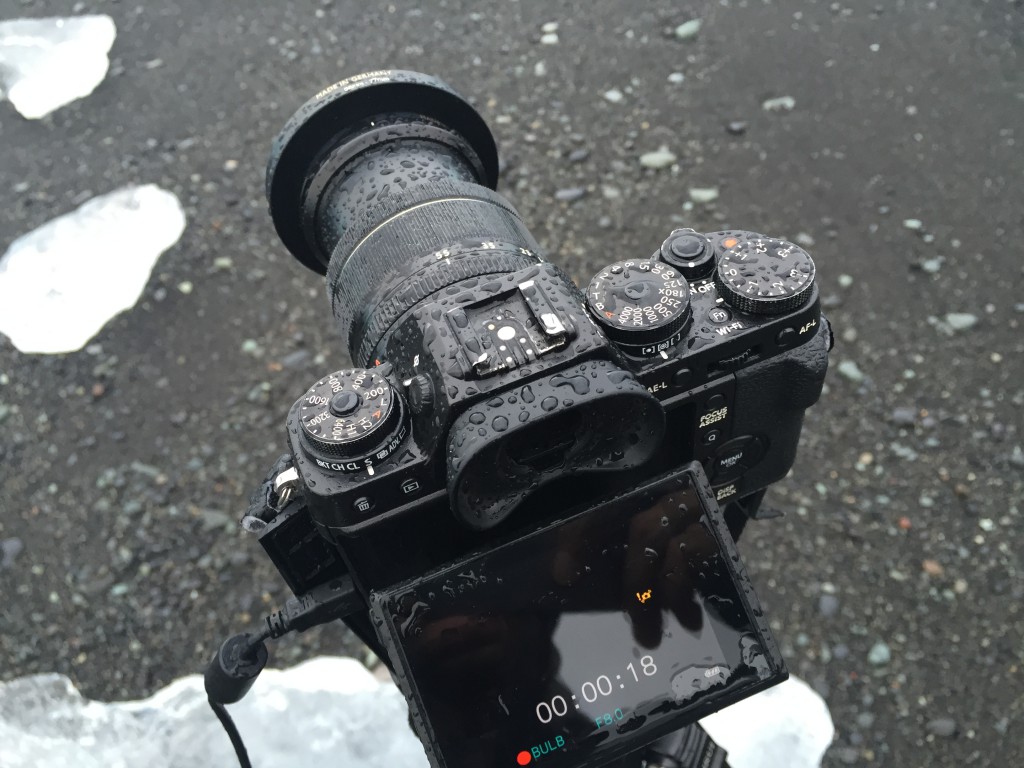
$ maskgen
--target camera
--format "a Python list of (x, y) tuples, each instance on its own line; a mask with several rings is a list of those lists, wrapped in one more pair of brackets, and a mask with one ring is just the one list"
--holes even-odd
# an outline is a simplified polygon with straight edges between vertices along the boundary
[(766, 487), (784, 477), (793, 464), (805, 410), (820, 397), (833, 337), (820, 309), (813, 261), (805, 249), (777, 237), (739, 229), (706, 233), (678, 228), (640, 253), (614, 258), (582, 289), (547, 258), (510, 203), (496, 192), (499, 154), (487, 125), (470, 104), (442, 81), (419, 73), (387, 70), (366, 73), (325, 88), (297, 112), (274, 143), (265, 181), (271, 216), (282, 242), (302, 264), (325, 276), (331, 313), (356, 366), (328, 372), (298, 398), (286, 417), (287, 451), (271, 470), (244, 518), (296, 597), (285, 614), (268, 620), (267, 636), (340, 617), (388, 664), (410, 704), (410, 717), (433, 765), (447, 768), (539, 764), (554, 768), (621, 763), (702, 716), (786, 678), (785, 667), (739, 559), (734, 540), (747, 520), (771, 515), (761, 502)]

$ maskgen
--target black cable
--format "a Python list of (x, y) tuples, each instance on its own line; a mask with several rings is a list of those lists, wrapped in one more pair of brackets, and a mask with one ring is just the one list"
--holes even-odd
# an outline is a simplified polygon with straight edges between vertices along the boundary
[(218, 719), (227, 733), (234, 749), (241, 768), (252, 768), (246, 749), (239, 733), (232, 719), (223, 704), (216, 703), (211, 699), (207, 700)]

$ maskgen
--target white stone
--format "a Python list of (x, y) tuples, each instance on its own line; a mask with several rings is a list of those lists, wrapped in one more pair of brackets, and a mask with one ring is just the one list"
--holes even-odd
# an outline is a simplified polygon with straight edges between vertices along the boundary
[(65, 18), (18, 19), (0, 22), (0, 98), (6, 97), (23, 116), (29, 119), (38, 119), (75, 100), (89, 95), (105, 79), (109, 66), (108, 53), (116, 36), (116, 26), (107, 14)]
[(620, 90), (613, 88), (603, 93), (603, 98), (612, 103), (619, 103), (623, 100), (624, 96)]
[(794, 108), (796, 103), (794, 98), (790, 96), (782, 96), (776, 98), (768, 99), (763, 102), (762, 107), (765, 111), (774, 112), (790, 111)]
[(14, 241), (0, 260), (0, 332), (8, 336), (16, 348), (25, 353), (61, 353), (79, 350), (114, 316), (136, 304), (161, 253), (176, 243), (185, 229), (185, 215), (175, 195), (156, 186), (127, 187), (88, 201), (76, 210), (51, 221)]
[(717, 200), (719, 196), (719, 191), (717, 187), (699, 188), (696, 187), (688, 189), (688, 193), (691, 201), (698, 204), (706, 204)]
[(647, 168), (658, 169), (662, 169), (670, 166), (677, 161), (677, 156), (664, 145), (655, 151), (645, 153), (640, 156), (640, 161), (641, 165)]
[(698, 35), (703, 23), (701, 19), (693, 19), (679, 25), (675, 29), (675, 37), (681, 40), (689, 40), (694, 38)]

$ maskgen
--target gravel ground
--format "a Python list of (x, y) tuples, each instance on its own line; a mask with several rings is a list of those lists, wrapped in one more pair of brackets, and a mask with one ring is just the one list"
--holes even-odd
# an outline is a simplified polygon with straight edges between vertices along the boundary
[[(756, 229), (795, 239), (812, 251), (838, 338), (825, 395), (808, 416), (799, 461), (770, 497), (788, 516), (752, 527), (740, 543), (791, 668), (826, 696), (839, 732), (825, 765), (998, 766), (1024, 765), (1021, 407), (1024, 403), (1020, 241), (1023, 236), (1024, 14), (1020, 0), (877, 3), (799, 1), (676, 3), (463, 1), (383, 4), (335, 0), (266, 4), (168, 0), (158, 3), (79, 2), (75, 12), (110, 13), (119, 27), (110, 75), (94, 94), (34, 123), (0, 102), (0, 246), (92, 196), (131, 183), (156, 183), (180, 196), (190, 222), (180, 243), (161, 258), (138, 306), (114, 319), (81, 353), (25, 357), (0, 336), (0, 677), (55, 670), (70, 675), (86, 695), (102, 699), (137, 698), (202, 665), (218, 641), (285, 599), (284, 587), (255, 544), (234, 525), (250, 489), (282, 448), (285, 411), (310, 382), (348, 362), (331, 324), (321, 282), (294, 262), (274, 237), (261, 192), (269, 139), (298, 105), (324, 85), (356, 71), (401, 66), (439, 74), (475, 99), (504, 149), (503, 186), (540, 241), (581, 282), (607, 261), (650, 253), (672, 227)], [(345, 629), (331, 626), (277, 646), (278, 664), (316, 653), (362, 652)], [(0, 17), (66, 14), (67, 3), (5, 1)]]

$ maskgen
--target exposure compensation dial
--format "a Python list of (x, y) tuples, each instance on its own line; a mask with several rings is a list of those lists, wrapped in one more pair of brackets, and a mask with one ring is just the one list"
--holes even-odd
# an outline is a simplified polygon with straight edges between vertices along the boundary
[(350, 369), (332, 373), (314, 384), (299, 401), (299, 418), (303, 437), (309, 453), (321, 467), (348, 472), (360, 471), (381, 462), (397, 449), (405, 433), (404, 411), (401, 398), (381, 372), (371, 369)]
[(741, 311), (756, 314), (782, 314), (802, 306), (810, 296), (814, 281), (815, 268), (810, 256), (797, 245), (780, 239), (759, 238), (744, 241), (724, 253), (718, 263), (715, 273), (715, 282), (720, 293), (730, 305)]

